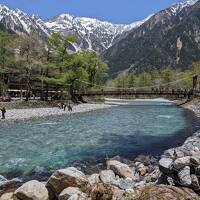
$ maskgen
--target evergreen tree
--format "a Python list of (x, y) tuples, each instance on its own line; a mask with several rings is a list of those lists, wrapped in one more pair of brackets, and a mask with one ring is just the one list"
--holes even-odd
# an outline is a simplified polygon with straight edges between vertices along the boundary
[(0, 95), (6, 96), (7, 95), (7, 91), (9, 78), (9, 73), (13, 72), (12, 71), (11, 69), (13, 65), (14, 61), (14, 53), (12, 48), (13, 40), (14, 42), (14, 37), (13, 37), (9, 34), (5, 32), (0, 32)]

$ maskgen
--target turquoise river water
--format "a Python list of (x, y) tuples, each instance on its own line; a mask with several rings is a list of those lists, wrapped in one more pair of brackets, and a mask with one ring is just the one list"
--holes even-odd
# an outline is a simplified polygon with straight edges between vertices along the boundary
[(0, 174), (10, 177), (24, 177), (31, 176), (64, 167), (69, 166), (86, 161), (91, 161), (95, 163), (97, 160), (118, 155), (131, 159), (140, 154), (146, 154), (159, 155), (168, 148), (181, 144), (185, 139), (199, 128), (199, 122), (192, 113), (174, 105), (163, 104), (161, 105), (149, 105), (127, 106), (117, 107), (80, 114), (76, 114), (69, 116), (52, 117), (46, 118), (15, 122), (5, 122), (0, 124)]

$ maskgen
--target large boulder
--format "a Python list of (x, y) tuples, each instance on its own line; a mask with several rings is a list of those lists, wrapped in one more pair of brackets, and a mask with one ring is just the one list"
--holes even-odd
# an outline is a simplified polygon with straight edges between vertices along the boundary
[(179, 170), (185, 167), (185, 166), (189, 166), (190, 165), (190, 161), (191, 157), (190, 156), (186, 156), (186, 157), (179, 158), (175, 160), (173, 165), (175, 169)]
[(69, 168), (57, 170), (53, 174), (49, 179), (46, 185), (46, 187), (50, 190), (51, 196), (54, 194), (57, 196), (66, 188), (71, 187), (76, 187), (80, 188), (83, 192), (87, 191), (89, 186), (89, 182), (85, 174), (73, 167), (69, 167)]
[(192, 183), (192, 187), (195, 191), (199, 191), (200, 190), (200, 186), (199, 181), (196, 175), (192, 174), (191, 177)]
[(3, 194), (2, 195), (1, 197), (0, 195), (0, 200), (14, 200), (14, 192), (8, 192)]
[(82, 194), (75, 194), (71, 196), (68, 200), (90, 200), (85, 193), (80, 193)]
[(88, 178), (90, 185), (93, 185), (99, 182), (100, 181), (99, 174), (92, 174), (92, 175), (88, 177)]
[(152, 182), (157, 182), (161, 176), (162, 173), (161, 172), (158, 166), (156, 166), (153, 171), (145, 176), (144, 179), (147, 183)]
[(198, 176), (200, 176), (200, 165), (199, 164), (196, 168), (195, 166), (195, 174)]
[(69, 187), (65, 189), (60, 193), (60, 194), (58, 198), (60, 200), (66, 200), (70, 199), (85, 200), (87, 199), (87, 195), (81, 191), (80, 190), (79, 188), (75, 187)]
[(172, 148), (165, 151), (164, 154), (165, 155), (168, 157), (170, 157), (174, 159), (184, 157), (184, 152), (181, 151), (179, 147), (177, 148)]
[(131, 197), (134, 196), (136, 197), (134, 199), (155, 200), (162, 200), (160, 199), (167, 200), (198, 200), (199, 198), (197, 194), (192, 190), (187, 188), (180, 188), (172, 186), (162, 185), (151, 185), (145, 187), (141, 190), (140, 190), (139, 194), (135, 195), (131, 195)]
[(191, 164), (195, 166), (200, 165), (200, 156), (199, 155), (197, 156), (191, 156), (190, 161)]
[(1, 190), (5, 191), (10, 190), (14, 188), (17, 188), (15, 187), (19, 184), (21, 184), (21, 180), (16, 179), (8, 180), (2, 176), (0, 176), (0, 190)]
[(113, 184), (116, 186), (120, 188), (121, 189), (125, 190), (129, 189), (133, 189), (134, 185), (135, 187), (135, 183), (131, 178), (127, 178), (125, 179), (122, 178), (118, 180)]
[(110, 200), (114, 199), (114, 195), (113, 188), (111, 185), (102, 183), (103, 182), (101, 182), (96, 184), (92, 187), (91, 194), (91, 200)]
[(189, 166), (185, 166), (183, 169), (178, 172), (178, 176), (181, 184), (184, 186), (191, 186), (192, 182), (192, 180), (190, 174), (190, 167)]
[(159, 166), (160, 170), (164, 173), (168, 173), (167, 174), (172, 172), (173, 164), (173, 160), (170, 158), (161, 158), (159, 161)]
[(118, 187), (114, 187), (112, 188), (113, 194), (113, 200), (123, 200), (126, 194), (125, 190), (119, 189)]
[(103, 183), (108, 184), (112, 184), (116, 182), (116, 178), (114, 172), (111, 170), (104, 170), (100, 172), (100, 178)]
[(109, 170), (110, 169), (114, 171), (116, 175), (118, 175), (123, 178), (133, 178), (134, 174), (133, 176), (132, 170), (129, 167), (129, 166), (116, 160), (110, 160), (107, 162), (107, 166)]
[(48, 192), (44, 184), (39, 182), (35, 180), (33, 180), (24, 184), (19, 188), (15, 191), (14, 196), (16, 199), (23, 200), (47, 200), (49, 199), (48, 194)]

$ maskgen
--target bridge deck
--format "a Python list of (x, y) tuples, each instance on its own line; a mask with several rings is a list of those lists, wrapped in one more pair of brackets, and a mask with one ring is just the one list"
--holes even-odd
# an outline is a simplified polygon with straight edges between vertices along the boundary
[(149, 96), (160, 95), (164, 95), (168, 96), (173, 95), (171, 96), (176, 95), (185, 95), (183, 96), (189, 95), (193, 95), (193, 92), (189, 91), (91, 91), (89, 92), (85, 92), (79, 93), (79, 95), (84, 96), (112, 96), (129, 95), (145, 95)]

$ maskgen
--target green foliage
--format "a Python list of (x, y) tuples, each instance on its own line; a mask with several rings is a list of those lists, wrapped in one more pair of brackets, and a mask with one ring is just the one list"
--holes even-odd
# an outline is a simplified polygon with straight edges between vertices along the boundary
[(5, 32), (0, 32), (0, 95), (6, 95), (7, 91), (7, 84), (8, 74), (11, 69), (11, 68), (13, 65), (14, 58), (14, 54), (11, 48), (11, 45), (14, 39), (11, 35)]
[(86, 52), (86, 51), (74, 54), (69, 54), (68, 49), (69, 45), (77, 40), (77, 38), (73, 36), (61, 37), (58, 33), (54, 33), (47, 41), (49, 59), (48, 65), (52, 73), (52, 77), (46, 77), (45, 80), (49, 83), (60, 85), (60, 89), (70, 94), (72, 98), (75, 98), (75, 93), (76, 93), (85, 88), (89, 86), (83, 83), (85, 82), (89, 82), (91, 87), (95, 84), (100, 84), (104, 76), (106, 76), (107, 66), (95, 53)]
[[(108, 81), (107, 85), (110, 86), (120, 88), (138, 88), (156, 86), (158, 87), (164, 85), (166, 89), (179, 89), (183, 88), (184, 89), (188, 89), (192, 88), (192, 79), (194, 74), (199, 74), (200, 72), (200, 62), (196, 62), (198, 63), (193, 63), (193, 64), (189, 70), (184, 71), (180, 71), (172, 68), (168, 66), (162, 70), (158, 70), (149, 72), (144, 72), (139, 74), (133, 73), (125, 73), (121, 74), (115, 79), (111, 81)], [(165, 84), (172, 82), (174, 83), (171, 85), (167, 85)]]

